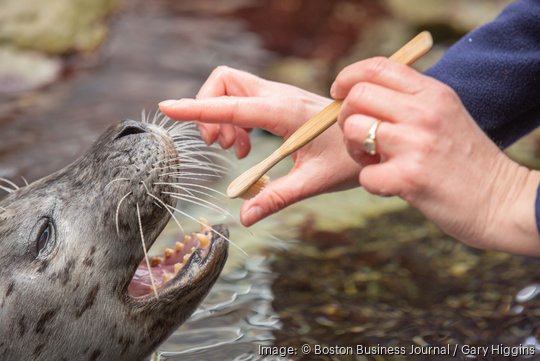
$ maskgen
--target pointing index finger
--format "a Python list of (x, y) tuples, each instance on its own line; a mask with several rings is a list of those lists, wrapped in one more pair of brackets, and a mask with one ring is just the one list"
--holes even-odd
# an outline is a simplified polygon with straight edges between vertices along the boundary
[(291, 116), (291, 109), (285, 107), (285, 103), (274, 99), (255, 97), (245, 97), (221, 96), (217, 97), (200, 99), (193, 99), (187, 98), (179, 100), (170, 100), (159, 103), (159, 107), (162, 112), (173, 119), (180, 120), (195, 120), (205, 123), (228, 124), (245, 128), (262, 128), (281, 136), (287, 134), (286, 122), (283, 122), (285, 115)]

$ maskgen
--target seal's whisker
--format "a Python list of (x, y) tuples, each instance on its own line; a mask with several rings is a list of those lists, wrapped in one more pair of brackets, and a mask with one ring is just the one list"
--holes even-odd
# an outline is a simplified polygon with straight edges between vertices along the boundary
[[(170, 129), (176, 125), (173, 123), (177, 123), (171, 119), (172, 118), (166, 117), (167, 120), (163, 126), (167, 133), (169, 133), (169, 129)], [(171, 124), (168, 123), (170, 122)]]
[[(216, 158), (219, 158), (218, 155), (210, 152), (206, 152), (199, 148), (197, 150), (197, 147), (195, 151), (189, 151), (180, 149), (176, 149), (179, 155), (176, 159), (181, 160), (196, 162), (202, 162), (206, 164), (211, 164), (215, 163), (209, 158), (209, 154), (210, 155)], [(193, 155), (195, 155), (201, 158), (194, 158)]]
[(179, 122), (175, 121), (173, 121), (171, 126), (170, 126), (166, 129), (167, 133), (171, 134), (173, 131), (180, 128), (179, 126)]
[(155, 167), (152, 171), (157, 172), (155, 171), (168, 170), (174, 170), (180, 172), (186, 170), (192, 170), (209, 171), (217, 175), (222, 175), (227, 172), (225, 168), (216, 167), (214, 168), (208, 165), (199, 164), (191, 163), (183, 164), (170, 165), (162, 167)]
[(162, 207), (160, 204), (155, 201), (153, 201), (153, 204), (157, 206), (157, 207), (161, 209)]
[(182, 149), (177, 149), (179, 156), (176, 158), (185, 159), (190, 159), (196, 161), (202, 161), (202, 159), (206, 160), (212, 164), (215, 163), (215, 160), (220, 160), (226, 163), (233, 163), (229, 159), (221, 154), (219, 154), (216, 150), (207, 148), (203, 148), (196, 146)]
[[(179, 175), (181, 174), (175, 175), (176, 174), (172, 174), (168, 176), (168, 177), (177, 179), (179, 182), (182, 181), (191, 181), (206, 182), (210, 182), (209, 178), (195, 177), (184, 175)], [(214, 175), (209, 175), (212, 176)]]
[(166, 123), (169, 119), (168, 117), (160, 113), (158, 112), (160, 111), (156, 111), (156, 114), (160, 114), (158, 116), (159, 124), (157, 125), (161, 128), (164, 128), (164, 124), (166, 124)]
[(199, 149), (195, 149), (194, 151), (178, 150), (181, 152), (178, 158), (180, 159), (187, 159), (201, 162), (201, 159), (195, 158), (191, 155), (195, 155), (204, 159), (211, 164), (215, 164), (215, 160), (220, 160), (226, 163), (230, 164), (232, 162), (224, 156), (215, 152), (211, 151), (207, 151)]
[(210, 147), (204, 143), (201, 139), (188, 134), (177, 134), (170, 137), (173, 139), (175, 146), (179, 147), (183, 146), (192, 145), (197, 145), (203, 147)]
[(136, 206), (138, 221), (141, 239), (144, 255), (149, 274), (149, 276), (156, 299), (159, 299), (158, 292), (157, 294), (157, 289), (153, 275), (151, 271), (151, 267), (145, 243), (142, 225), (142, 223), (139, 204), (137, 202)]
[[(210, 231), (221, 237), (225, 240), (230, 244), (236, 248), (242, 253), (246, 256), (249, 256), (247, 252), (245, 251), (239, 246), (221, 233), (210, 227)], [(185, 212), (181, 211), (180, 209), (169, 206), (170, 207), (184, 216), (196, 222), (204, 227), (206, 227), (205, 223), (198, 220), (194, 217), (191, 216)]]
[(175, 131), (190, 132), (197, 134), (199, 134), (197, 128), (196, 123), (192, 122), (181, 122), (175, 121), (174, 123), (174, 127), (171, 128), (171, 133)]
[(111, 184), (118, 181), (128, 181), (132, 180), (128, 178), (123, 178), (122, 177), (114, 179), (105, 185), (104, 189), (105, 189)]
[(119, 236), (120, 235), (119, 224), (119, 213), (120, 207), (122, 203), (128, 196), (132, 194), (132, 191), (129, 192), (121, 198), (117, 206), (116, 211), (115, 218), (117, 235)]
[(208, 145), (200, 138), (200, 137), (197, 132), (198, 131), (193, 131), (189, 130), (187, 131), (183, 131), (182, 133), (170, 135), (173, 140), (176, 141), (181, 141), (182, 143), (178, 143), (176, 142), (174, 143), (180, 146), (184, 144), (183, 143), (190, 144), (198, 144), (202, 146), (211, 147), (213, 147)]
[(219, 179), (223, 178), (223, 173), (216, 172), (212, 172), (211, 170), (204, 168), (196, 168), (186, 168), (179, 170), (173, 170), (167, 173), (173, 177), (180, 178), (185, 175), (186, 176), (196, 176), (196, 178), (202, 181), (207, 182), (211, 181), (213, 179)]
[(176, 147), (177, 151), (181, 152), (177, 158), (192, 158), (188, 156), (195, 155), (199, 156), (202, 154), (208, 155), (214, 158), (219, 158), (225, 161), (229, 161), (228, 159), (218, 153), (216, 149), (202, 147), (198, 144), (194, 144), (194, 145), (183, 147), (184, 148)]
[(154, 125), (156, 124), (158, 112), (157, 110), (155, 113), (154, 111), (154, 114), (152, 118), (151, 124)]
[(174, 139), (181, 139), (198, 141), (201, 144), (205, 144), (200, 137), (200, 135), (199, 131), (194, 128), (189, 128), (173, 127), (170, 132), (169, 130), (169, 135)]
[[(186, 154), (181, 153), (179, 154), (183, 154), (178, 156), (167, 160), (159, 160), (153, 163), (153, 165), (157, 165), (161, 163), (163, 164), (172, 163), (179, 160), (189, 160), (191, 159), (196, 160), (195, 158), (188, 156), (187, 151), (188, 150), (177, 149), (178, 152), (185, 152)], [(195, 149), (195, 151), (188, 155), (194, 154), (197, 155), (201, 148), (197, 147), (191, 147), (185, 149)], [(215, 156), (217, 159), (218, 155), (215, 153), (209, 153), (210, 156)], [(210, 159), (208, 163), (213, 163)]]
[(0, 185), (0, 190), (2, 190), (10, 194), (11, 193), (12, 193), (16, 190), (9, 188), (5, 187)]
[[(182, 186), (175, 185), (171, 185), (171, 187), (179, 189), (192, 196), (197, 197), (196, 194), (199, 194), (217, 201), (221, 200), (215, 196), (214, 195), (209, 193), (202, 190), (190, 188)], [(174, 193), (180, 195), (184, 194), (183, 193), (173, 192)]]
[(225, 167), (217, 164), (215, 164), (204, 162), (199, 161), (191, 159), (186, 159), (188, 160), (180, 161), (180, 164), (176, 164), (174, 165), (175, 167), (186, 168), (195, 168), (193, 167), (215, 171), (227, 172), (228, 168)]
[(155, 124), (162, 121), (163, 117), (167, 117), (158, 110), (160, 109), (156, 109), (153, 116), (152, 123), (154, 126)]
[(179, 228), (181, 232), (185, 234), (185, 232), (182, 226), (174, 214), (169, 208), (170, 206), (165, 203), (160, 199), (149, 191), (145, 183), (143, 181), (143, 184), (146, 190), (148, 195), (153, 198), (163, 206), (171, 216), (176, 224)]
[(144, 123), (148, 123), (148, 121), (146, 113), (146, 109), (143, 108), (141, 112), (141, 121)]
[(189, 187), (201, 188), (215, 193), (224, 197), (226, 197), (226, 195), (222, 192), (213, 188), (198, 184), (194, 183), (190, 183), (180, 182), (176, 183), (164, 182), (157, 182), (153, 184), (160, 185), (169, 185), (175, 187), (185, 187), (186, 189), (190, 189)]
[(177, 146), (198, 144), (199, 146), (203, 147), (216, 148), (212, 145), (207, 145), (200, 137), (196, 132), (190, 131), (182, 131), (182, 133), (180, 134), (174, 134), (172, 135), (169, 133), (175, 145)]
[(169, 118), (167, 117), (161, 117), (161, 120), (158, 126), (161, 128), (166, 130), (167, 124), (169, 122)]
[(227, 170), (228, 168), (219, 164), (217, 164), (213, 162), (200, 160), (201, 159), (196, 159), (189, 157), (184, 157), (178, 157), (174, 159), (171, 159), (170, 162), (162, 162), (163, 165), (171, 165), (177, 167), (183, 167), (196, 165), (200, 165), (206, 167), (206, 168), (213, 167), (217, 169)]
[(20, 176), (23, 181), (25, 184), (26, 187), (27, 185), (28, 187), (29, 183), (25, 177), (24, 176)]
[(221, 175), (190, 172), (172, 172), (168, 173), (165, 173), (158, 176), (161, 177), (168, 176), (182, 179), (197, 180), (203, 181), (207, 181), (209, 180), (205, 177), (222, 177), (220, 176)]
[(12, 190), (14, 191), (20, 189), (20, 187), (13, 182), (5, 178), (0, 177), (0, 181), (2, 181), (6, 183), (13, 188)]
[(221, 176), (226, 173), (226, 169), (222, 169), (218, 167), (213, 168), (207, 165), (201, 164), (184, 164), (179, 167), (178, 168), (179, 171), (206, 171), (216, 175)]
[(195, 196), (187, 194), (181, 194), (170, 192), (162, 192), (162, 194), (167, 194), (174, 198), (190, 203), (197, 205), (215, 212), (219, 214), (226, 215), (234, 218), (234, 216), (224, 209), (210, 202)]
[(206, 177), (219, 177), (216, 175), (210, 174), (206, 174), (194, 172), (180, 171), (173, 171), (175, 172), (170, 172), (166, 174), (160, 175), (159, 176), (159, 177), (164, 176), (180, 179), (184, 178), (185, 176), (185, 179), (201, 181), (208, 181), (210, 180)]

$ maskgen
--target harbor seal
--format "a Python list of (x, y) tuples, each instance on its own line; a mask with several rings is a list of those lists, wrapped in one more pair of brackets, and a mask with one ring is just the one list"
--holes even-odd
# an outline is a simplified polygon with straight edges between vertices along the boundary
[[(198, 159), (190, 158), (189, 154), (197, 153), (194, 140), (181, 132), (185, 125), (172, 126), (172, 132), (153, 124), (129, 120), (108, 128), (85, 155), (67, 167), (29, 185), (11, 191), (0, 203), (0, 359), (4, 361), (27, 360), (143, 360), (192, 313), (208, 292), (222, 270), (227, 257), (227, 228), (222, 225), (212, 227), (204, 224), (202, 230), (167, 248), (162, 257), (145, 258), (146, 249), (152, 245), (173, 214), (177, 199), (183, 199), (178, 191), (195, 173), (193, 169), (207, 169), (209, 165)], [(7, 190), (5, 182), (0, 188)]]

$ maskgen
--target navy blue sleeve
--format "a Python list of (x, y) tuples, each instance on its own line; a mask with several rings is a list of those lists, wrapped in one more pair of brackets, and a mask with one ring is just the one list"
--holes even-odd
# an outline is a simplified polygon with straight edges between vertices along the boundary
[(493, 21), (471, 32), (451, 47), (437, 64), (425, 73), (449, 85), (457, 92), (465, 106), (478, 124), (499, 147), (504, 148), (540, 125), (540, 0), (520, 0), (511, 4)]

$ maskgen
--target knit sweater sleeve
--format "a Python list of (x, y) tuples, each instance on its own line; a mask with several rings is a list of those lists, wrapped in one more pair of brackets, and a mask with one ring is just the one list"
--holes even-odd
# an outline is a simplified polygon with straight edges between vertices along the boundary
[(471, 32), (451, 47), (436, 65), (425, 73), (449, 85), (457, 92), (465, 106), (479, 125), (498, 146), (504, 148), (540, 125), (540, 0), (518, 0), (510, 5), (493, 21)]

